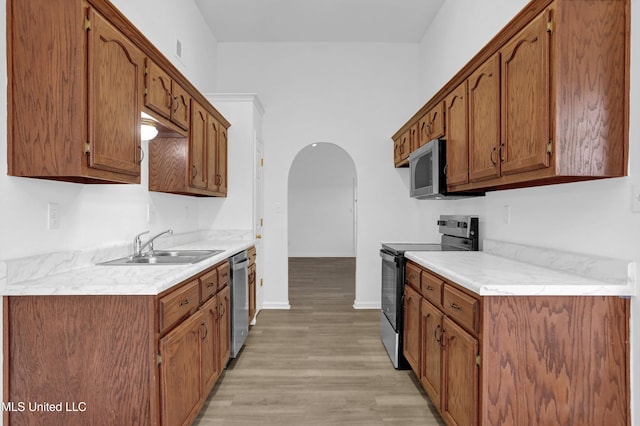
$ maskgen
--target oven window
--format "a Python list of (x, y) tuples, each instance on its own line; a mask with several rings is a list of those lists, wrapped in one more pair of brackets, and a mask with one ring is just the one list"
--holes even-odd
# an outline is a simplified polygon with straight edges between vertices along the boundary
[(428, 188), (433, 186), (433, 151), (429, 151), (417, 159), (416, 165), (414, 171), (414, 180), (416, 189), (423, 188)]
[(400, 301), (398, 299), (398, 276), (399, 272), (395, 262), (382, 259), (382, 309), (394, 329), (397, 331), (397, 314)]

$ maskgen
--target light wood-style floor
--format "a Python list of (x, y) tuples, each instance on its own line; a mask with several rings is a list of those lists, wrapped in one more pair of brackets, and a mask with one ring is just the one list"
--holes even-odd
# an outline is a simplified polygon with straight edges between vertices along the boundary
[(355, 258), (291, 258), (289, 264), (289, 294), (291, 310), (262, 310), (238, 358), (230, 365), (212, 392), (195, 425), (389, 425), (443, 425), (414, 375), (408, 371), (395, 371), (382, 345), (379, 335), (379, 310), (353, 310), (354, 292)]

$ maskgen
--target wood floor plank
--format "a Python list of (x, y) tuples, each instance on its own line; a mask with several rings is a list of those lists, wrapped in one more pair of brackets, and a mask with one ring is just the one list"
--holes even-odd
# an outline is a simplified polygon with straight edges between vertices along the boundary
[(355, 258), (291, 258), (289, 264), (289, 282), (290, 310), (262, 310), (238, 357), (227, 369), (210, 395), (206, 404), (194, 424), (198, 426), (231, 425), (311, 425), (361, 425), (365, 426), (420, 425), (444, 425), (412, 372), (394, 369), (380, 340), (379, 310), (353, 310), (355, 271)]

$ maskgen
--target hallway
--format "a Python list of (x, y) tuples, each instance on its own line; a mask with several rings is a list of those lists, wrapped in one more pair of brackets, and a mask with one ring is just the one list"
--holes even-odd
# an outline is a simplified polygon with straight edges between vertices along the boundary
[(292, 310), (264, 310), (260, 312), (257, 323), (252, 329), (240, 355), (229, 367), (212, 393), (195, 424), (200, 426), (225, 425), (441, 425), (439, 418), (413, 374), (408, 371), (394, 370), (379, 338), (379, 310), (353, 310), (355, 258), (289, 258), (289, 294)]

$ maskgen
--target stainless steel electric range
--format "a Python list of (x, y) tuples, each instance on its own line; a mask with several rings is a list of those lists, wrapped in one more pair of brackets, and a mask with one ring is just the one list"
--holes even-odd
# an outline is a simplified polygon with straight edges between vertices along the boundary
[(403, 301), (405, 278), (405, 266), (406, 260), (403, 254), (407, 251), (477, 251), (479, 242), (478, 233), (478, 217), (465, 215), (441, 215), (437, 223), (441, 237), (441, 243), (383, 243), (380, 253), (382, 260), (381, 339), (396, 369), (408, 369), (409, 366), (403, 354)]

